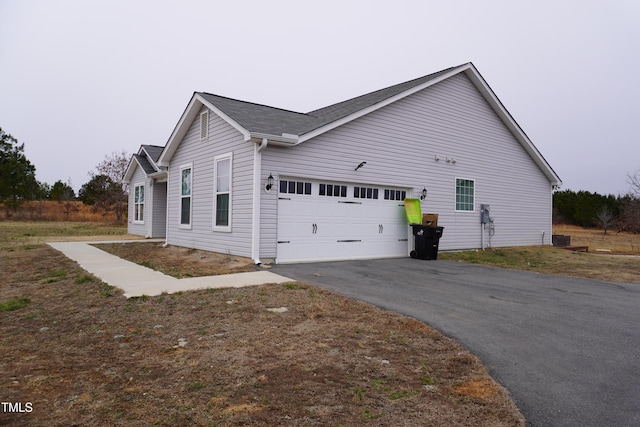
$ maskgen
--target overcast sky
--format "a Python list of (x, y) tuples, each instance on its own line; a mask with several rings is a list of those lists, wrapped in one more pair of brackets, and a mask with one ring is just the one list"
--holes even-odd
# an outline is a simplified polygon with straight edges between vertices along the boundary
[(472, 61), (506, 107), (564, 182), (562, 189), (586, 190), (603, 194), (627, 194), (626, 174), (640, 169), (640, 139), (637, 128), (640, 121), (640, 2), (636, 0), (578, 1), (361, 1), (339, 0), (278, 1), (114, 0), (102, 1), (0, 0), (0, 127), (26, 145), (26, 156), (36, 167), (38, 180), (50, 183), (70, 180), (76, 191), (89, 180), (88, 174), (105, 156), (116, 151), (136, 152), (141, 144), (165, 145), (194, 91), (202, 91), (301, 112), (305, 112), (456, 65)]

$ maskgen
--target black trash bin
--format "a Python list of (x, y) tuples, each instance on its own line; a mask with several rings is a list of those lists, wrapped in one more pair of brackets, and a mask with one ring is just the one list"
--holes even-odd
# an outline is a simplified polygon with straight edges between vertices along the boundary
[(411, 224), (415, 241), (415, 250), (410, 253), (410, 257), (425, 260), (436, 260), (438, 254), (439, 240), (442, 236), (444, 227), (429, 227), (418, 224)]

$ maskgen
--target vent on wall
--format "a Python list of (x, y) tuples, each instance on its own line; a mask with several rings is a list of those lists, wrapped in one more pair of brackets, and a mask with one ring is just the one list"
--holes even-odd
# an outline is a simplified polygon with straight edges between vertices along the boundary
[(204, 110), (200, 115), (200, 135), (201, 139), (204, 139), (208, 137), (209, 114), (209, 110)]

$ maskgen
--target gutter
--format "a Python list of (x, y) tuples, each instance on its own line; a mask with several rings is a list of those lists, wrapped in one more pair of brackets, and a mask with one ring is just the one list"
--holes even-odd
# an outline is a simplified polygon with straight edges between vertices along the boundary
[(286, 146), (291, 146), (296, 145), (299, 141), (299, 135), (282, 134), (284, 135), (272, 135), (263, 133), (255, 132), (250, 132), (250, 139), (258, 139), (264, 141), (259, 145), (266, 147), (264, 140), (266, 140), (273, 145)]

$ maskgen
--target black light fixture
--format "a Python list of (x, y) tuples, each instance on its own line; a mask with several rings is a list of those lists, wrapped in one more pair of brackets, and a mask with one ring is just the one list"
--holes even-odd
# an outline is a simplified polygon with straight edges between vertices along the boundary
[(427, 191), (424, 187), (421, 193), (420, 200), (422, 200), (426, 199), (427, 195)]
[(366, 163), (368, 162), (364, 161), (362, 162), (358, 165), (357, 166), (355, 169), (355, 171), (356, 171), (361, 168), (365, 165), (366, 165)]
[(273, 185), (273, 182), (274, 178), (270, 172), (270, 175), (268, 176), (265, 188), (268, 191), (270, 191)]

